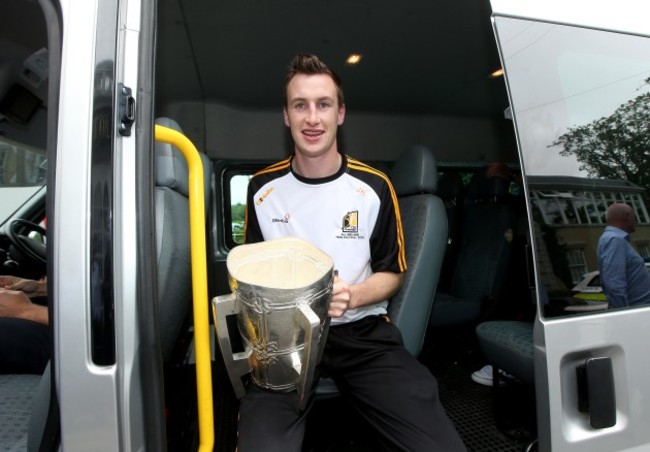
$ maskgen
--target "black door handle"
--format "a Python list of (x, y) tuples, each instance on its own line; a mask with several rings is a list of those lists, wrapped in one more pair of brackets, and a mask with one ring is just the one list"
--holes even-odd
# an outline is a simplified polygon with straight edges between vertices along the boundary
[(611, 358), (607, 357), (596, 357), (586, 359), (584, 364), (577, 366), (576, 370), (577, 374), (578, 392), (578, 408), (580, 412), (588, 413), (590, 417), (590, 425), (596, 429), (600, 429), (614, 426), (616, 423), (616, 402), (613, 369)]

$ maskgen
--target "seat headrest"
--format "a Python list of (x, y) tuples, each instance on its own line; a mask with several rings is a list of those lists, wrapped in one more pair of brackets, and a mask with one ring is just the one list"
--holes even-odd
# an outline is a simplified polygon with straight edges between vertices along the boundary
[[(156, 186), (170, 188), (180, 193), (185, 196), (189, 196), (189, 174), (186, 161), (181, 152), (170, 144), (156, 141), (155, 144), (155, 151), (156, 155), (155, 164)], [(155, 123), (162, 126), (181, 132), (182, 130), (177, 122), (169, 118), (156, 118)]]
[(432, 194), (436, 191), (438, 180), (438, 172), (435, 158), (431, 150), (421, 145), (415, 145), (402, 154), (396, 162), (391, 171), (391, 179), (396, 192), (398, 196), (405, 196), (417, 194), (428, 193)]

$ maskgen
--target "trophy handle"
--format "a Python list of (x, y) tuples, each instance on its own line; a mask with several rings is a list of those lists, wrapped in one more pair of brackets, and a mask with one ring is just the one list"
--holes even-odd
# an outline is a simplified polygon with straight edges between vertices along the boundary
[(299, 378), (297, 385), (297, 393), (298, 399), (297, 408), (301, 411), (305, 408), (315, 373), (315, 369), (318, 363), (319, 353), (320, 319), (308, 305), (299, 305), (297, 312), (297, 320), (299, 325), (304, 331), (304, 345)]
[(246, 391), (241, 378), (243, 376), (251, 371), (250, 365), (248, 359), (250, 351), (237, 353), (233, 353), (226, 317), (237, 314), (236, 309), (236, 297), (233, 293), (226, 295), (218, 296), (212, 299), (213, 315), (219, 344), (228, 374), (236, 396), (240, 399), (245, 395)]
[[(329, 329), (331, 322), (331, 318), (328, 313), (331, 298), (330, 296), (327, 300), (325, 312), (326, 312), (325, 319), (322, 328), (319, 341), (319, 351), (317, 361), (319, 363), (321, 362), (325, 347), (325, 345), (328, 335)], [(332, 273), (332, 278), (331, 282), (333, 286), (334, 281), (334, 277), (338, 276), (338, 270), (334, 269)]]

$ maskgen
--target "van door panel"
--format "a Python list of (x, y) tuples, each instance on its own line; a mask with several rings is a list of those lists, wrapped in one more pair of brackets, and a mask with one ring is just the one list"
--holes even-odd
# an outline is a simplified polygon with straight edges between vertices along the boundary
[(649, 12), (639, 1), (586, 6), (581, 11), (557, 2), (525, 2), (526, 9), (512, 1), (492, 1), (494, 27), (505, 72), (524, 176), (534, 249), (539, 306), (535, 334), (536, 383), (540, 451), (640, 450), (650, 445), (650, 386), (647, 379), (650, 371), (647, 349), (650, 312), (647, 305), (611, 310), (602, 294), (577, 296), (573, 289), (586, 273), (598, 270), (597, 242), (605, 226), (605, 210), (610, 203), (623, 202), (634, 208), (638, 226), (630, 241), (641, 255), (647, 253), (646, 243), (650, 243), (650, 227), (645, 160), (647, 153), (650, 87), (650, 26), (642, 26), (636, 18)]

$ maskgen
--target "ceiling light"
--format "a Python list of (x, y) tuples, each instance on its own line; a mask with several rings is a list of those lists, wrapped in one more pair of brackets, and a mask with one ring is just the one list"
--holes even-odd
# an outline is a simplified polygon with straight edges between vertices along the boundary
[(503, 68), (499, 68), (491, 73), (490, 76), (492, 78), (497, 78), (503, 76), (504, 72)]
[(353, 53), (348, 56), (346, 60), (346, 64), (353, 66), (359, 64), (362, 58), (362, 54), (360, 54)]

